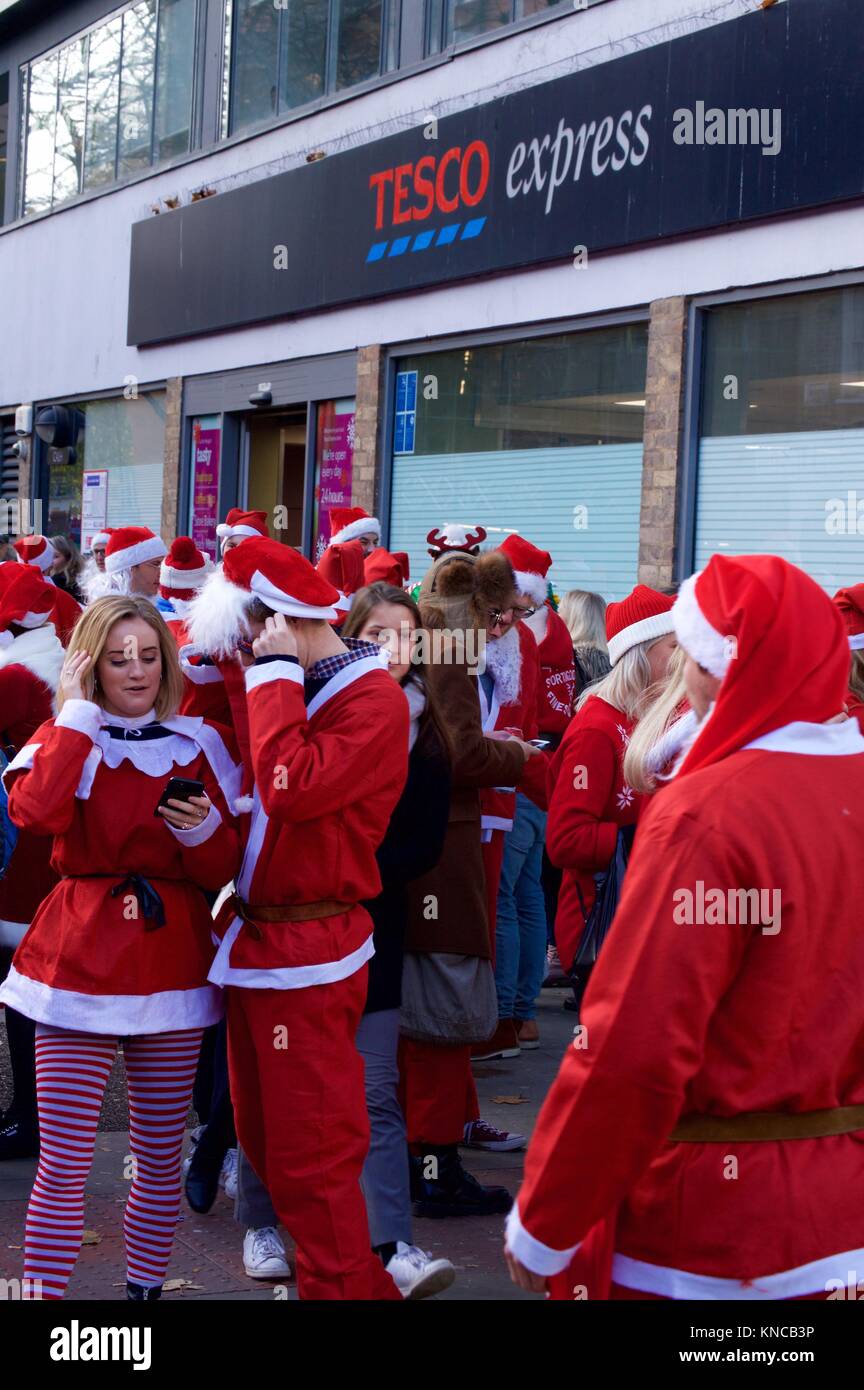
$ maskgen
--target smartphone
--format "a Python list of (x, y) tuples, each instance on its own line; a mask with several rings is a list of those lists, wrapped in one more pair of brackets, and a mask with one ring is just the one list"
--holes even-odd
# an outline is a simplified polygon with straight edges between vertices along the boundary
[(534, 746), (540, 749), (544, 749), (550, 746), (549, 740), (537, 739), (532, 739), (528, 741)]
[(167, 805), (169, 800), (176, 799), (187, 801), (193, 796), (202, 796), (206, 794), (204, 783), (197, 780), (171, 777), (166, 785), (154, 810), (154, 815), (158, 815), (159, 808)]

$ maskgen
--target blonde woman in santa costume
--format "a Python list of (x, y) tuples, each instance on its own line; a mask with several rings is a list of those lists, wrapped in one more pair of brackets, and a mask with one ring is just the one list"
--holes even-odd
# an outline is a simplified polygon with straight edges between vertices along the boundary
[(586, 1297), (758, 1300), (845, 1297), (847, 1276), (864, 1261), (864, 1038), (860, 1002), (864, 994), (864, 943), (859, 916), (864, 887), (864, 740), (855, 720), (836, 721), (846, 695), (850, 650), (840, 613), (813, 580), (784, 560), (773, 556), (713, 557), (705, 570), (685, 582), (673, 611), (676, 634), (686, 653), (686, 691), (700, 723), (676, 777), (653, 798), (641, 821), (608, 949), (598, 963), (584, 1001), (585, 1047), (571, 1047), (540, 1115), (507, 1237), (511, 1275), (520, 1285), (540, 1291), (550, 1280), (556, 1297)]
[[(672, 598), (639, 584), (625, 600), (608, 604), (606, 617), (608, 647), (612, 670), (607, 677), (586, 689), (577, 701), (577, 711), (552, 762), (546, 845), (550, 861), (564, 871), (554, 932), (562, 966), (569, 972), (573, 966), (586, 920), (595, 900), (595, 874), (606, 872), (615, 854), (619, 829), (636, 825), (643, 799), (624, 779), (623, 760), (636, 723), (666, 672), (675, 644), (671, 614)], [(581, 993), (591, 967), (578, 967), (577, 996)]]
[[(11, 817), (24, 830), (54, 837), (53, 864), (62, 879), (42, 904), (16, 953), (0, 999), (35, 1021), (41, 1155), (28, 1210), (25, 1243), (25, 1285), (30, 1297), (62, 1298), (78, 1254), (83, 1230), (85, 1185), (91, 1165), (101, 1103), (120, 1037), (124, 1040), (130, 1109), (130, 1141), (135, 1167), (124, 1217), (129, 1298), (158, 1299), (169, 1260), (179, 1208), (181, 1145), (202, 1030), (221, 1016), (221, 995), (206, 979), (213, 955), (210, 912), (202, 890), (218, 890), (238, 865), (239, 841), (230, 810), (239, 790), (238, 769), (223, 730), (174, 715), (182, 686), (174, 641), (159, 614), (148, 600), (116, 596), (97, 599), (79, 623), (60, 680), (57, 718), (42, 725), (5, 771)], [(159, 803), (171, 777), (202, 782), (206, 793)]]
[[(54, 590), (32, 566), (13, 564), (0, 567), (0, 746), (8, 758), (27, 744), (40, 724), (53, 716), (53, 702), (65, 654), (50, 619)], [(40, 903), (57, 881), (50, 864), (52, 839), (21, 830), (0, 883), (0, 978), (6, 975), (14, 954)], [(33, 1021), (9, 1006), (5, 1017), (13, 1086), (13, 1100), (0, 1121), (0, 1160), (28, 1157), (38, 1154), (38, 1134)]]

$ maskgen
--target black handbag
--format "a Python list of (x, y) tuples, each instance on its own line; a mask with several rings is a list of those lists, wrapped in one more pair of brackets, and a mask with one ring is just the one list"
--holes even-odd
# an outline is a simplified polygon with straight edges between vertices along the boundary
[(624, 876), (631, 852), (636, 826), (632, 825), (618, 829), (615, 851), (607, 871), (594, 875), (596, 889), (594, 902), (590, 911), (586, 914), (584, 898), (578, 881), (576, 885), (585, 925), (573, 963), (572, 970), (593, 966), (609, 931), (620, 897)]

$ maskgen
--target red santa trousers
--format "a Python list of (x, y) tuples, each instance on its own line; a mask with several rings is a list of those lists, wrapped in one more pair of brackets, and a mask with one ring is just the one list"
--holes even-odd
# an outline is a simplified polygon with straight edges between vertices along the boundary
[(461, 1142), (465, 1124), (479, 1117), (479, 1105), (471, 1067), (471, 1045), (456, 1046), (438, 1045), (419, 1041), (402, 1036), (399, 1043), (400, 1102), (405, 1119), (408, 1142), (415, 1152), (422, 1153), (425, 1147), (451, 1145)]
[(370, 1139), (362, 1063), (354, 1042), (367, 992), (366, 966), (346, 979), (322, 985), (286, 990), (227, 988), (229, 1075), (238, 1139), (269, 1195), (281, 1221), (296, 1243), (298, 1295), (305, 1300), (398, 1300), (402, 1297), (379, 1258), (371, 1250), (366, 1211), (359, 1180)]

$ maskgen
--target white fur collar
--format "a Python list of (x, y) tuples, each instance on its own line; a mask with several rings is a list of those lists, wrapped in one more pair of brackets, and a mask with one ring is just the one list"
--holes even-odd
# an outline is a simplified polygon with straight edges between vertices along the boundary
[(53, 698), (56, 692), (64, 659), (64, 649), (56, 635), (53, 623), (46, 623), (41, 626), (22, 633), (0, 650), (0, 669), (14, 665), (22, 665), (47, 686)]

